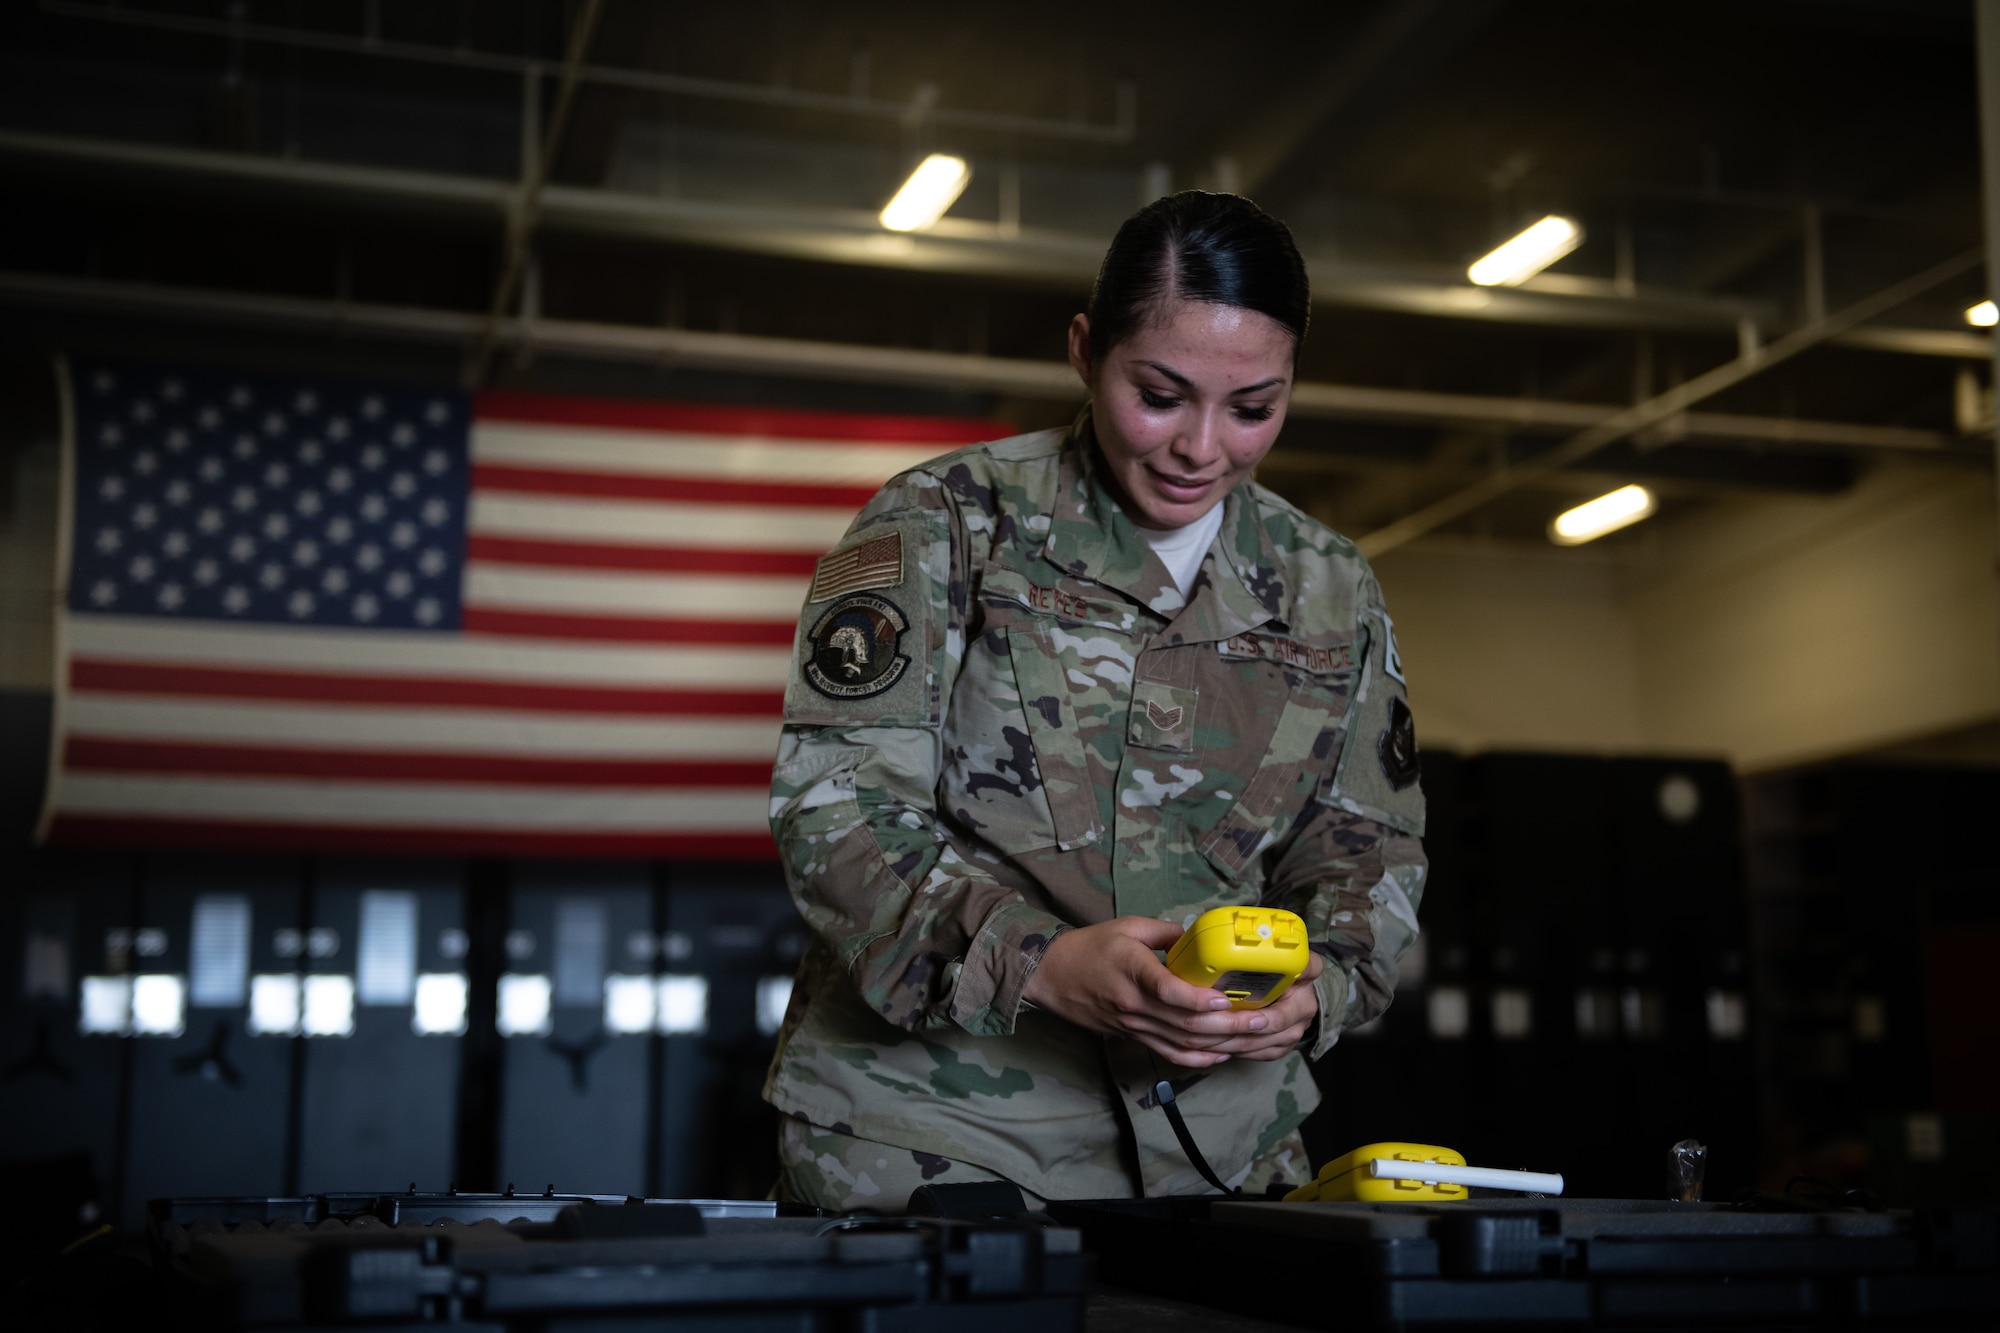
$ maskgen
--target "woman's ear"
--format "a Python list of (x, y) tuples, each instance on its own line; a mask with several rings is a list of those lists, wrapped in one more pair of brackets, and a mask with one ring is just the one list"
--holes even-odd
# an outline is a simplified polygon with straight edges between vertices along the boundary
[(1090, 325), (1086, 314), (1078, 313), (1072, 319), (1068, 332), (1068, 361), (1088, 390), (1094, 388), (1094, 368), (1090, 338)]

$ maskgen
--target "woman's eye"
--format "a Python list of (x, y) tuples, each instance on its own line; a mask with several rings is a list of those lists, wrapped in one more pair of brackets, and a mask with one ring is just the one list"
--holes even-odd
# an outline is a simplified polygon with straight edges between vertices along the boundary
[(1149, 408), (1158, 409), (1165, 409), (1174, 407), (1179, 405), (1179, 400), (1172, 396), (1157, 393), (1141, 386), (1139, 393), (1143, 404)]
[(1259, 422), (1269, 420), (1274, 414), (1274, 406), (1269, 405), (1254, 407), (1239, 407), (1234, 410), (1239, 419), (1250, 422)]

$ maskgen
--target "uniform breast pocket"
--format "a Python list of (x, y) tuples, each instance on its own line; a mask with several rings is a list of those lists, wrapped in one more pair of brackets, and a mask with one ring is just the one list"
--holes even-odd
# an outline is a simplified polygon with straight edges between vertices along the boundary
[(1032, 611), (1011, 597), (988, 597), (977, 636), (968, 642), (964, 669), (954, 689), (941, 796), (956, 820), (1006, 854), (1055, 846), (1068, 851), (1098, 842), (1104, 834), (1098, 799), (1103, 782), (1093, 771), (1086, 730), (1113, 710), (1106, 691), (1128, 688), (1131, 654), (1123, 635), (1102, 626), (1078, 625)]
[[(1328, 656), (1326, 644), (1296, 645), (1280, 640), (1278, 646), (1263, 645), (1261, 653), (1244, 650), (1233, 656), (1224, 644), (1214, 668), (1219, 675), (1236, 677), (1232, 693), (1257, 699), (1256, 711), (1270, 720), (1260, 727), (1245, 723), (1231, 759), (1242, 789), (1226, 815), (1197, 839), (1197, 848), (1219, 870), (1233, 878), (1287, 835), (1316, 792), (1339, 750), (1356, 674), (1341, 651)], [(1204, 687), (1204, 703), (1216, 691)]]

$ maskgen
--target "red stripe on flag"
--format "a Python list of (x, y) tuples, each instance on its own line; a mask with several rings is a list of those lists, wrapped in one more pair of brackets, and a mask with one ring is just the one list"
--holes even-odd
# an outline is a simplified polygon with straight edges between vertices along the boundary
[(72, 659), (69, 684), (73, 690), (112, 693), (246, 699), (603, 714), (673, 716), (779, 717), (784, 703), (782, 690), (720, 690), (581, 687), (458, 679), (250, 670), (173, 664)]
[(686, 433), (746, 435), (810, 440), (855, 441), (933, 447), (933, 452), (1010, 436), (1018, 430), (1012, 422), (994, 419), (870, 415), (623, 400), (586, 399), (495, 391), (475, 394), (474, 419)]
[(613, 642), (696, 643), (727, 646), (791, 646), (796, 628), (792, 622), (772, 622), (614, 617), (507, 611), (478, 607), (465, 607), (462, 622), (466, 633)]
[(687, 548), (560, 542), (475, 535), (468, 537), (468, 559), (492, 563), (620, 570), (796, 575), (812, 574), (817, 558), (812, 553), (738, 550), (726, 548)]
[(875, 495), (879, 487), (862, 485), (737, 481), (709, 478), (585, 472), (495, 464), (475, 464), (471, 471), (474, 490), (609, 498), (800, 507), (822, 507), (855, 511)]
[(678, 788), (767, 787), (771, 772), (770, 762), (541, 759), (488, 755), (385, 752), (166, 743), (72, 736), (65, 742), (64, 757), (69, 769), (107, 772), (274, 776), (357, 781), (436, 782), (458, 784), (557, 785)]
[(205, 849), (572, 857), (639, 859), (666, 858), (775, 862), (777, 852), (769, 833), (558, 833), (475, 828), (400, 829), (366, 825), (263, 824), (236, 822), (59, 815), (51, 824), (49, 842), (69, 847), (188, 847)]

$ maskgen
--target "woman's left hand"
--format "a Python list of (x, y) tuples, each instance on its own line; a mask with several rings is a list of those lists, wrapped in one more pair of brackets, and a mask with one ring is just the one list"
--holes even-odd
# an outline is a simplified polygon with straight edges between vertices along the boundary
[(1260, 1011), (1270, 1022), (1263, 1031), (1241, 1035), (1208, 1049), (1246, 1059), (1268, 1061), (1282, 1059), (1299, 1045), (1318, 1012), (1317, 995), (1312, 983), (1324, 971), (1325, 961), (1318, 953), (1312, 953), (1305, 971), (1281, 997)]

